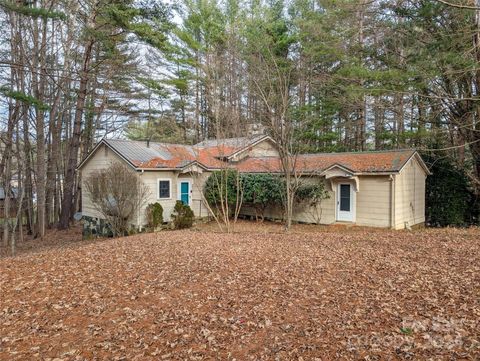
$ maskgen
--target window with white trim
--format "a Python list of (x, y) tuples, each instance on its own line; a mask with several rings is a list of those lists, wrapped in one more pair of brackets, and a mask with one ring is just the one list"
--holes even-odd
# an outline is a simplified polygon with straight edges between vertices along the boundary
[(161, 199), (167, 199), (171, 198), (171, 181), (169, 180), (158, 180), (158, 198)]

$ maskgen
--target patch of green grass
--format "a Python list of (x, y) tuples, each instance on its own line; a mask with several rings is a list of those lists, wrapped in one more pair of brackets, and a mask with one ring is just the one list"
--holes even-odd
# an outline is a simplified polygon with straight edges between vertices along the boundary
[(412, 335), (413, 333), (413, 329), (409, 327), (404, 327), (400, 328), (401, 333), (405, 335)]

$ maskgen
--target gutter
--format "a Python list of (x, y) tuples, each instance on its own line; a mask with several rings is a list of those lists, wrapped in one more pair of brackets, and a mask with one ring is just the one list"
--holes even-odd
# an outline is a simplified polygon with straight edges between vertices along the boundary
[[(395, 175), (398, 174), (398, 171), (385, 172), (381, 171), (382, 172), (355, 172), (351, 173), (351, 176), (390, 176), (390, 177)], [(282, 171), (238, 171), (241, 173), (267, 174), (284, 174), (284, 172)], [(316, 172), (309, 171), (307, 172), (299, 172), (301, 177), (302, 176), (324, 176), (323, 172), (320, 173)]]
[[(162, 167), (156, 168), (147, 168), (135, 167), (135, 170), (138, 171), (144, 172), (155, 171), (180, 171), (186, 168), (187, 167), (177, 168), (171, 168), (173, 167), (166, 168)], [(212, 171), (221, 170), (225, 168), (207, 168), (199, 164), (199, 166), (205, 170), (206, 171)], [(187, 166), (191, 165), (191, 163), (188, 165)]]

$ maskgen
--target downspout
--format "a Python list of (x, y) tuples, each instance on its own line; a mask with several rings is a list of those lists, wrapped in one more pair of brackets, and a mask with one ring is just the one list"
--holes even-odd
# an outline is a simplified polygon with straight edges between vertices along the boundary
[[(143, 231), (139, 228), (141, 227), (140, 222), (140, 208), (142, 207), (138, 207), (137, 214), (137, 225), (138, 231)], [(144, 173), (144, 169), (141, 169), (140, 175), (141, 177)]]
[[(181, 170), (177, 171), (179, 172), (175, 171), (173, 173), (173, 179), (175, 184), (172, 184), (171, 194), (174, 201), (174, 205), (178, 200), (179, 194), (178, 184), (179, 186), (179, 177), (181, 174)], [(175, 187), (175, 196), (173, 193), (173, 187)], [(171, 222), (171, 218), (169, 221)]]
[(413, 226), (416, 222), (416, 190), (417, 186), (416, 179), (417, 167), (415, 167), (414, 170), (414, 183), (413, 200), (413, 220), (412, 224)]
[(390, 175), (391, 186), (390, 187), (390, 227), (391, 229), (395, 229), (395, 175)]

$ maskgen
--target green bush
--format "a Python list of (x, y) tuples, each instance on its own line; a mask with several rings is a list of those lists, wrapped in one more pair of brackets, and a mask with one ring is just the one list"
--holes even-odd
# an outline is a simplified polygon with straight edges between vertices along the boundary
[(194, 214), (192, 210), (189, 206), (185, 204), (181, 201), (177, 201), (175, 205), (174, 210), (171, 216), (173, 220), (174, 228), (177, 229), (183, 229), (192, 227), (194, 219)]
[(478, 216), (479, 210), (478, 203), (472, 189), (465, 170), (458, 167), (451, 157), (439, 154), (435, 156), (428, 154), (423, 156), (425, 161), (430, 168), (432, 175), (428, 176), (426, 182), (426, 223), (432, 226), (460, 226), (478, 223)]
[(239, 183), (241, 188), (241, 178), (237, 171), (229, 169), (227, 170), (214, 171), (208, 178), (204, 186), (204, 196), (209, 205), (213, 208), (219, 207), (226, 198), (230, 207), (235, 207), (237, 200), (237, 195), (241, 194), (241, 192), (237, 192)]
[(330, 198), (329, 194), (325, 187), (325, 183), (320, 179), (317, 183), (309, 184), (304, 184), (300, 185), (296, 192), (295, 199), (298, 203), (306, 203), (310, 206), (314, 206), (321, 202), (322, 200)]
[(130, 236), (135, 235), (139, 233), (139, 231), (136, 227), (132, 226), (128, 231), (128, 234), (126, 235)]
[(156, 228), (163, 223), (163, 207), (157, 202), (155, 203), (149, 204), (146, 209), (146, 212), (147, 224), (149, 228), (154, 229)]
[(285, 193), (285, 182), (283, 178), (277, 175), (265, 174), (239, 174), (237, 171), (228, 169), (211, 173), (204, 186), (204, 195), (206, 200), (211, 207), (219, 212), (223, 209), (222, 201), (228, 200), (229, 211), (229, 215), (233, 215), (235, 207), (237, 206), (237, 198), (244, 205), (248, 205), (254, 207), (257, 215), (263, 219), (264, 210), (269, 206), (282, 205), (282, 200)]
[(283, 199), (285, 192), (285, 182), (283, 178), (277, 175), (265, 174), (242, 174), (243, 196), (243, 204), (254, 207), (257, 217), (259, 216), (263, 221), (265, 210), (270, 206), (281, 206), (283, 203)]
[[(220, 209), (222, 199), (228, 199), (228, 205), (233, 210), (236, 205), (237, 197), (241, 197), (242, 204), (253, 207), (255, 210), (256, 216), (263, 220), (265, 211), (269, 207), (282, 207), (284, 203), (286, 194), (286, 183), (283, 176), (271, 174), (239, 174), (233, 170), (224, 170), (212, 173), (205, 183), (204, 192), (205, 197), (210, 206), (214, 209)], [(315, 183), (300, 184), (295, 195), (295, 201), (299, 204), (307, 204), (311, 206), (316, 206), (324, 199), (329, 198), (329, 194), (325, 187), (325, 183), (321, 180)], [(233, 211), (228, 213), (232, 215)]]

